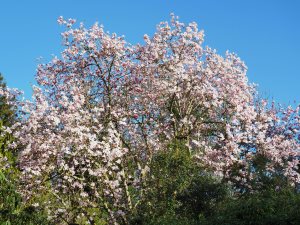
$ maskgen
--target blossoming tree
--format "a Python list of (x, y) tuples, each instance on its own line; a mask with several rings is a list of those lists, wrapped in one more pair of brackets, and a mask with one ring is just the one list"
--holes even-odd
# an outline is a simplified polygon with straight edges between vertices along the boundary
[[(223, 57), (217, 54), (215, 50), (203, 46), (204, 32), (198, 30), (196, 23), (184, 24), (172, 15), (171, 21), (159, 23), (154, 37), (144, 36), (145, 44), (131, 45), (125, 41), (123, 37), (107, 33), (97, 23), (87, 30), (82, 24), (77, 28), (73, 28), (75, 21), (59, 18), (57, 22), (66, 26), (66, 30), (62, 35), (65, 48), (60, 58), (54, 57), (52, 61), (38, 66), (36, 78), (38, 86), (34, 88), (33, 101), (20, 102), (23, 118), (14, 135), (23, 147), (19, 157), (25, 187), (21, 192), (28, 202), (45, 208), (49, 216), (58, 223), (95, 223), (126, 224), (129, 216), (135, 209), (148, 189), (146, 180), (151, 178), (151, 161), (156, 154), (162, 151), (168, 151), (171, 143), (182, 143), (187, 147), (190, 157), (209, 172), (234, 185), (237, 191), (251, 190), (252, 180), (258, 181), (256, 161), (258, 157), (264, 158), (264, 172), (266, 176), (281, 174), (294, 184), (299, 182), (298, 158), (299, 144), (298, 136), (299, 122), (298, 108), (278, 109), (274, 107), (268, 107), (265, 101), (257, 102), (255, 86), (248, 83), (245, 64), (234, 54), (228, 53)], [(1, 95), (6, 94), (7, 90), (2, 90)]]

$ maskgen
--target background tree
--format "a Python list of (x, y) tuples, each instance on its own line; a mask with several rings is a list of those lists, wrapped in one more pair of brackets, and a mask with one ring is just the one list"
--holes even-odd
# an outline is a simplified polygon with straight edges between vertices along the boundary
[[(0, 120), (2, 121), (2, 125), (5, 126), (11, 126), (15, 121), (16, 123), (16, 112), (14, 108), (14, 106), (7, 104), (6, 97), (4, 96), (0, 96)], [(0, 87), (1, 89), (5, 89), (6, 88), (6, 84), (4, 80), (4, 78), (0, 72)]]

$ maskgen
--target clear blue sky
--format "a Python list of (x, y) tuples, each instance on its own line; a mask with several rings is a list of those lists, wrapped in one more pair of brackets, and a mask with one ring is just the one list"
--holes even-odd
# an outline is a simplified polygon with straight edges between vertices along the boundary
[(224, 54), (227, 49), (236, 53), (245, 61), (249, 69), (248, 74), (250, 81), (259, 84), (259, 89), (264, 97), (274, 98), (278, 102), (288, 104), (294, 101), (300, 102), (300, 1), (294, 0), (208, 0), (183, 0), (179, 1), (157, 0), (140, 1), (132, 0), (80, 0), (50, 0), (46, 1), (38, 0), (0, 0), (0, 71), (5, 77), (9, 86), (19, 88), (25, 91), (27, 97), (30, 96), (31, 90), (30, 84), (34, 84), (34, 78), (38, 57), (42, 56), (46, 61), (50, 59), (52, 54), (58, 55), (62, 49), (60, 35), (62, 28), (55, 22), (60, 14), (66, 18), (74, 18), (90, 26), (97, 21), (104, 26), (106, 30), (125, 36), (128, 41), (133, 43), (142, 42), (143, 33), (153, 34), (157, 23), (161, 21), (169, 20), (169, 13), (174, 12), (184, 22), (197, 22), (200, 28), (205, 30), (205, 44), (217, 49), (220, 54)]

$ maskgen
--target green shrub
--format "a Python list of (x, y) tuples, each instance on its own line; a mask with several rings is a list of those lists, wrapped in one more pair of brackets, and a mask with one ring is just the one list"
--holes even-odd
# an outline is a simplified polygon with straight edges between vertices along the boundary
[(150, 173), (147, 180), (147, 190), (137, 209), (136, 214), (132, 216), (131, 224), (162, 224), (166, 225), (170, 224), (186, 224), (188, 225), (197, 224), (207, 216), (211, 215), (211, 213), (216, 206), (218, 202), (222, 201), (228, 194), (227, 187), (215, 179), (203, 170), (193, 159), (190, 153), (183, 143), (178, 142), (171, 145), (169, 150), (159, 154), (154, 157), (150, 166)]
[(280, 190), (271, 189), (252, 194), (248, 194), (236, 199), (233, 198), (223, 202), (222, 203), (209, 220), (211, 225), (215, 224), (232, 225), (295, 225), (300, 224), (300, 196), (292, 187), (285, 187), (284, 189)]

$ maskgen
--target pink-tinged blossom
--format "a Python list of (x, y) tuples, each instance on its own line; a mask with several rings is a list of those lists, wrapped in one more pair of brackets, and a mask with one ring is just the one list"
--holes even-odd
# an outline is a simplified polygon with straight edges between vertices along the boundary
[[(171, 141), (179, 141), (183, 142), (197, 162), (224, 180), (235, 184), (240, 188), (251, 188), (250, 181), (255, 180), (256, 176), (253, 166), (255, 157), (262, 156), (268, 159), (265, 167), (268, 174), (279, 172), (285, 175), (291, 183), (299, 183), (299, 109), (268, 107), (266, 101), (257, 102), (255, 86), (249, 83), (246, 75), (247, 69), (244, 63), (237, 55), (227, 52), (224, 58), (213, 49), (203, 46), (204, 34), (195, 23), (184, 25), (173, 14), (170, 22), (160, 22), (154, 36), (144, 35), (145, 43), (133, 46), (115, 34), (110, 34), (97, 24), (88, 29), (82, 24), (77, 28), (72, 27), (76, 20), (58, 18), (58, 23), (68, 27), (62, 34), (64, 47), (61, 57), (54, 57), (52, 61), (38, 66), (36, 77), (39, 86), (34, 88), (32, 101), (18, 101), (18, 106), (24, 115), (17, 129), (4, 130), (13, 134), (24, 148), (19, 157), (20, 165), (23, 169), (23, 181), (25, 186), (22, 191), (23, 196), (30, 202), (35, 202), (34, 196), (46, 195), (51, 197), (40, 204), (45, 207), (49, 217), (59, 223), (61, 217), (70, 223), (78, 218), (85, 219), (98, 216), (90, 213), (91, 209), (99, 208), (98, 217), (102, 211), (109, 215), (109, 224), (116, 224), (126, 221), (126, 215), (139, 203), (134, 201), (140, 197), (145, 190), (144, 183), (151, 170), (150, 163), (154, 155), (169, 148)], [(19, 94), (15, 91), (0, 90), (0, 94), (10, 99)], [(134, 194), (129, 192), (130, 188), (135, 190)]]

